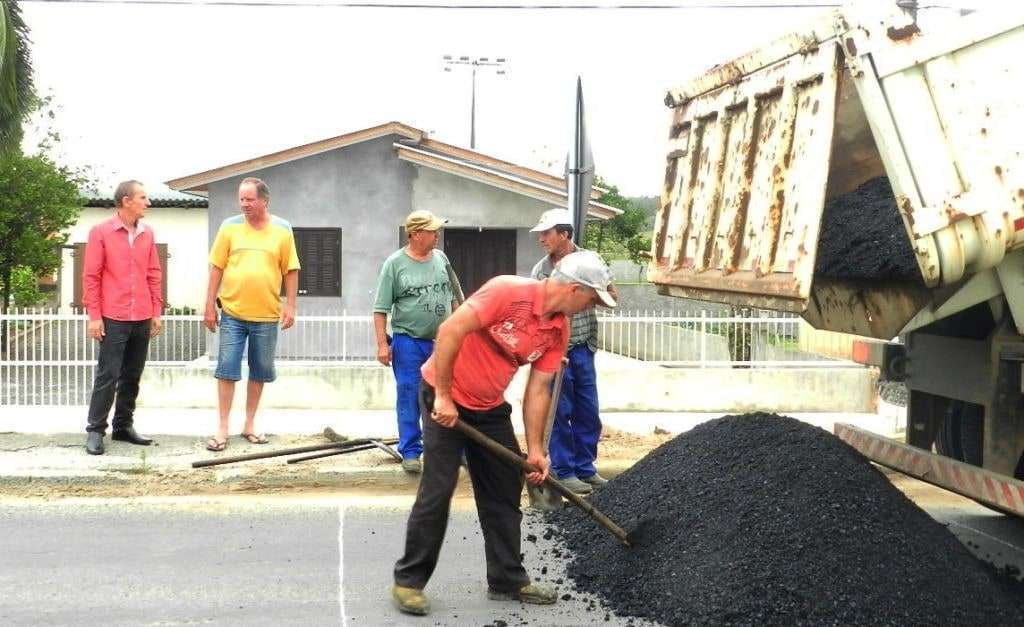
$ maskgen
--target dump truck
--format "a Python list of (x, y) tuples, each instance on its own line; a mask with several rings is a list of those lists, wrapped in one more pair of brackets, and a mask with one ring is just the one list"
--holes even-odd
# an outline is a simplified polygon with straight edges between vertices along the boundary
[(856, 350), (860, 361), (880, 366), (881, 377), (905, 382), (908, 390), (906, 439), (903, 443), (840, 424), (835, 432), (871, 459), (1004, 511), (1024, 515), (1024, 132), (1024, 10), (1010, 2), (991, 13), (947, 14), (929, 22), (922, 11), (867, 3), (835, 10), (805, 27), (669, 90), (664, 101), (671, 110), (661, 204), (656, 212), (648, 277), (661, 294), (799, 314), (815, 328), (865, 337)]

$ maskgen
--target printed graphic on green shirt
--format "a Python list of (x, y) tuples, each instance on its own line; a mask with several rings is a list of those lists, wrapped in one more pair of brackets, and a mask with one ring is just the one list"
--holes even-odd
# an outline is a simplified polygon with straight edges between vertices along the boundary
[(435, 250), (430, 259), (419, 261), (410, 257), (403, 248), (388, 257), (382, 267), (378, 280), (374, 312), (389, 314), (392, 333), (403, 333), (420, 339), (434, 339), (438, 326), (450, 315), (453, 296), (447, 272), (447, 259), (442, 251)]

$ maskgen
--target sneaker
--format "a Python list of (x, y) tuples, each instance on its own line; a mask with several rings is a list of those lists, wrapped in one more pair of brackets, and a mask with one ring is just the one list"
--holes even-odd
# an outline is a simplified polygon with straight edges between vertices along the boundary
[(492, 588), (488, 588), (487, 596), (489, 600), (500, 601), (510, 601), (517, 600), (524, 603), (544, 605), (557, 603), (557, 591), (553, 588), (530, 583), (514, 591), (499, 591)]
[(564, 479), (557, 479), (561, 484), (576, 494), (585, 495), (589, 494), (593, 491), (593, 487), (588, 483), (585, 482), (574, 476), (570, 476)]
[(580, 477), (580, 480), (595, 487), (604, 485), (608, 483), (608, 480), (603, 477), (598, 473), (596, 473), (588, 477)]
[(430, 611), (430, 604), (428, 600), (421, 589), (410, 588), (394, 585), (392, 589), (392, 597), (396, 603), (399, 610), (404, 613), (421, 616), (427, 615)]
[(401, 463), (402, 469), (409, 474), (420, 474), (422, 471), (422, 464), (419, 458), (405, 458)]

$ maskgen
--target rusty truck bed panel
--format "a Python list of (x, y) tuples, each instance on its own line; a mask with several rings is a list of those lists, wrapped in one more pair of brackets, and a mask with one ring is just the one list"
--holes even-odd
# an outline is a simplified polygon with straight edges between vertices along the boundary
[(676, 108), (670, 139), (671, 146), (661, 208), (656, 217), (654, 255), (650, 278), (654, 282), (733, 292), (755, 299), (762, 292), (787, 308), (802, 311), (811, 286), (815, 249), (828, 171), (838, 80), (837, 49), (833, 44), (795, 55), (762, 69), (738, 83), (706, 93)]
[[(958, 285), (972, 275), (1001, 265), (1007, 252), (1024, 245), (1024, 163), (1018, 129), (1024, 110), (1019, 84), (1024, 83), (1024, 9), (1008, 7), (997, 14), (968, 16), (954, 28), (924, 32), (906, 16), (867, 16), (845, 9), (670, 91), (665, 100), (673, 109), (661, 206), (656, 216), (649, 278), (663, 293), (801, 313), (830, 330), (878, 334), (898, 330), (929, 304), (929, 288)], [(817, 289), (814, 266), (824, 202), (884, 173), (888, 177), (921, 273), (921, 282), (877, 288), (823, 281)]]

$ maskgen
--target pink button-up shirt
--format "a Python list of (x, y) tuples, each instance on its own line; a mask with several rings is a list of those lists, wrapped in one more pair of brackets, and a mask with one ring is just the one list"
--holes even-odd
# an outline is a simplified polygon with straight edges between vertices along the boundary
[(111, 218), (91, 228), (86, 248), (83, 275), (83, 303), (91, 321), (103, 317), (121, 321), (138, 321), (160, 316), (163, 304), (162, 293), (162, 274), (153, 230), (137, 223), (134, 241), (130, 240), (128, 230), (116, 213)]

